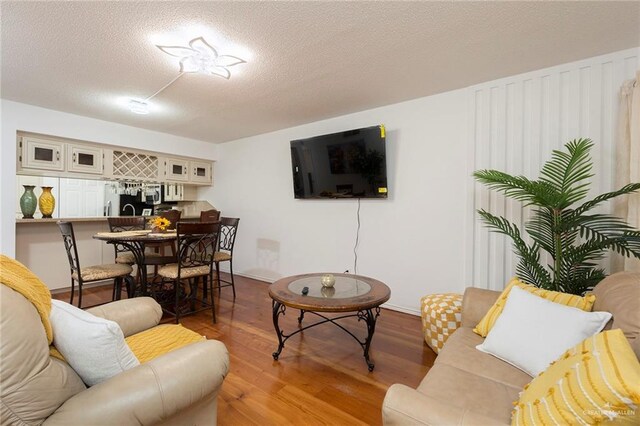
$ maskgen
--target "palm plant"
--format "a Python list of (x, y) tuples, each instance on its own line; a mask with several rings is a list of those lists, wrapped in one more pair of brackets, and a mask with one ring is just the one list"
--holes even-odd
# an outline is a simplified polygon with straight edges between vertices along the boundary
[[(545, 289), (583, 295), (606, 276), (605, 270), (596, 264), (610, 249), (625, 256), (640, 258), (640, 231), (634, 229), (623, 220), (608, 214), (589, 212), (602, 203), (622, 195), (628, 194), (640, 189), (640, 183), (630, 183), (615, 191), (602, 194), (588, 201), (584, 201), (589, 191), (588, 179), (592, 177), (592, 163), (589, 152), (593, 145), (591, 139), (577, 139), (565, 144), (566, 152), (554, 150), (551, 159), (545, 163), (537, 180), (531, 180), (523, 176), (514, 176), (495, 170), (482, 170), (474, 172), (474, 177), (489, 188), (500, 192), (533, 208), (531, 217), (524, 226), (533, 243), (526, 242), (517, 226), (503, 217), (493, 215), (483, 209), (477, 210), (484, 222), (492, 231), (508, 235), (513, 241), (514, 250), (520, 259), (515, 272), (523, 281)], [(554, 264), (544, 266), (540, 261), (542, 249), (551, 255)]]

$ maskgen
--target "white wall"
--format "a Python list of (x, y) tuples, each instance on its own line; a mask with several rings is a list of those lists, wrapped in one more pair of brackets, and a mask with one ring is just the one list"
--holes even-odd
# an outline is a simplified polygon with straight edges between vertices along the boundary
[(216, 161), (217, 146), (206, 142), (185, 138), (66, 113), (5, 100), (1, 100), (0, 112), (1, 116), (0, 139), (0, 253), (15, 256), (15, 224), (14, 205), (16, 197), (16, 131), (24, 131), (114, 145), (155, 151), (162, 153), (191, 156)]
[(225, 215), (241, 218), (234, 260), (234, 272), (271, 281), (283, 276), (309, 272), (353, 270), (353, 247), (355, 238), (357, 201), (351, 200), (294, 200), (293, 195), (289, 144), (290, 140), (378, 124), (386, 124), (390, 199), (382, 201), (362, 201), (358, 273), (381, 279), (392, 288), (392, 297), (388, 305), (407, 312), (418, 312), (420, 296), (436, 292), (461, 292), (468, 284), (489, 288), (502, 288), (514, 262), (507, 242), (483, 233), (473, 209), (487, 205), (499, 213), (517, 206), (507, 206), (484, 193), (479, 196), (470, 174), (477, 168), (491, 167), (536, 177), (540, 165), (552, 149), (577, 136), (592, 137), (596, 143), (596, 171), (602, 174), (604, 189), (610, 185), (613, 131), (618, 85), (637, 65), (638, 49), (631, 49), (450, 92), (235, 141), (220, 145), (214, 187), (202, 191), (203, 195)]
[(241, 217), (234, 255), (234, 272), (271, 281), (283, 276), (309, 272), (353, 270), (357, 200), (294, 200), (289, 140), (379, 124), (386, 125), (389, 199), (385, 200), (363, 200), (361, 206), (361, 226), (358, 253), (358, 273), (380, 279), (392, 288), (392, 297), (389, 304), (413, 312), (417, 311), (420, 295), (444, 291), (459, 291), (463, 289), (464, 218), (466, 159), (465, 90), (459, 90), (223, 144), (219, 146), (219, 159), (215, 169), (215, 186), (201, 193), (226, 216)]

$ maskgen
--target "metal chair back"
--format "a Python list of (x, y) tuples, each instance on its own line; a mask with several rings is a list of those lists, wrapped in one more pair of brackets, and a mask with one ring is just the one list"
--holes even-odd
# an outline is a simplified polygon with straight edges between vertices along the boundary
[(200, 216), (200, 222), (215, 222), (220, 220), (220, 211), (215, 209), (205, 211), (201, 211)]
[(209, 275), (211, 275), (213, 270), (213, 255), (217, 245), (220, 232), (220, 222), (207, 222), (197, 223), (179, 222), (177, 226), (178, 256), (178, 277), (181, 277), (181, 270), (185, 268), (204, 266), (209, 266)]
[(177, 224), (180, 220), (182, 211), (178, 210), (171, 209), (164, 212), (159, 215), (159, 216), (167, 219), (171, 222), (167, 229), (172, 230), (176, 229)]
[(72, 223), (67, 221), (58, 221), (57, 224), (59, 226), (62, 236), (68, 259), (70, 266), (71, 274), (76, 273), (79, 280), (83, 279), (82, 278), (80, 272), (81, 269), (79, 259), (74, 231)]
[[(109, 227), (111, 232), (118, 232), (138, 230), (145, 230), (146, 219), (143, 217), (108, 217), (108, 221)], [(116, 259), (120, 253), (126, 252), (130, 251), (127, 248), (120, 244), (113, 244), (115, 252)]]
[(222, 217), (220, 223), (220, 234), (219, 251), (227, 251), (232, 256), (239, 222), (240, 218), (234, 218)]

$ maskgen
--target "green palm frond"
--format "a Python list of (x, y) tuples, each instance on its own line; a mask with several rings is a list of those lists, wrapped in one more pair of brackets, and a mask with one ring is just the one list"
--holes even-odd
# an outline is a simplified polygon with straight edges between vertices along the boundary
[(476, 179), (490, 188), (503, 193), (513, 198), (524, 202), (529, 201), (535, 196), (534, 183), (528, 179), (522, 176), (512, 176), (506, 173), (495, 170), (479, 170), (473, 174)]
[(592, 177), (589, 173), (591, 166), (589, 151), (593, 146), (593, 142), (589, 139), (577, 139), (567, 143), (565, 146), (567, 152), (556, 150), (552, 151), (552, 158), (544, 164), (541, 174), (541, 180), (546, 180), (555, 185), (559, 184), (559, 191), (566, 191), (579, 181)]
[(598, 196), (584, 203), (571, 212), (573, 216), (578, 217), (590, 210), (601, 204), (601, 203), (623, 195), (629, 194), (640, 190), (640, 183), (630, 183), (615, 191), (605, 193)]
[(547, 209), (538, 209), (534, 210), (530, 219), (525, 225), (525, 229), (532, 238), (535, 241), (539, 244), (541, 248), (550, 253), (553, 251), (554, 241), (554, 221), (552, 213)]
[(620, 218), (605, 214), (595, 214), (593, 215), (583, 215), (575, 220), (575, 224), (579, 229), (581, 238), (589, 239), (604, 240), (615, 236), (619, 236), (629, 231), (633, 231), (633, 228)]
[(549, 272), (539, 263), (540, 255), (538, 246), (535, 244), (528, 249), (528, 251), (523, 253), (520, 257), (520, 261), (516, 267), (516, 275), (526, 283), (532, 284), (544, 289), (553, 290), (553, 281)]
[(530, 247), (521, 237), (518, 227), (504, 218), (490, 214), (486, 211), (481, 209), (477, 212), (482, 218), (487, 226), (494, 232), (502, 233), (512, 238), (514, 249), (521, 259), (517, 267), (517, 273), (524, 281), (545, 288), (551, 285), (552, 280), (548, 272), (539, 263), (540, 255), (539, 250), (539, 246), (536, 242)]
[(585, 197), (588, 192), (588, 185), (582, 182), (592, 177), (591, 171), (593, 166), (589, 156), (589, 151), (593, 145), (591, 139), (576, 139), (564, 145), (568, 152), (554, 150), (552, 154), (552, 159), (545, 163), (541, 172), (540, 181), (545, 182), (554, 187), (557, 191), (563, 195), (561, 204), (554, 207), (564, 208)]
[[(565, 150), (554, 150), (551, 159), (545, 163), (537, 180), (532, 180), (523, 176), (514, 176), (495, 170), (480, 170), (475, 172), (474, 177), (489, 188), (521, 202), (526, 206), (531, 205), (536, 207), (524, 228), (534, 243), (530, 245), (525, 242), (517, 226), (506, 219), (478, 209), (478, 214), (492, 231), (507, 235), (512, 239), (514, 250), (520, 259), (516, 269), (517, 275), (526, 282), (548, 289), (577, 294), (581, 294), (590, 289), (607, 275), (597, 264), (609, 250), (640, 259), (640, 233), (620, 218), (607, 214), (587, 214), (590, 210), (611, 199), (640, 190), (640, 183), (630, 183), (615, 191), (604, 193), (575, 208), (571, 206), (587, 197), (593, 165), (589, 153), (594, 143), (589, 139), (577, 139), (565, 144)], [(540, 250), (548, 252), (553, 260), (553, 265), (540, 264)]]

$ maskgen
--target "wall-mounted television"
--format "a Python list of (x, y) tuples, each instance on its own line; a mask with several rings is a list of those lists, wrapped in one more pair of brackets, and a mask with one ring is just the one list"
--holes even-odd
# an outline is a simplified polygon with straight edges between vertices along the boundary
[(387, 198), (388, 194), (387, 183), (385, 137), (384, 125), (375, 126), (291, 141), (291, 152), (294, 194), (295, 198), (302, 199)]

